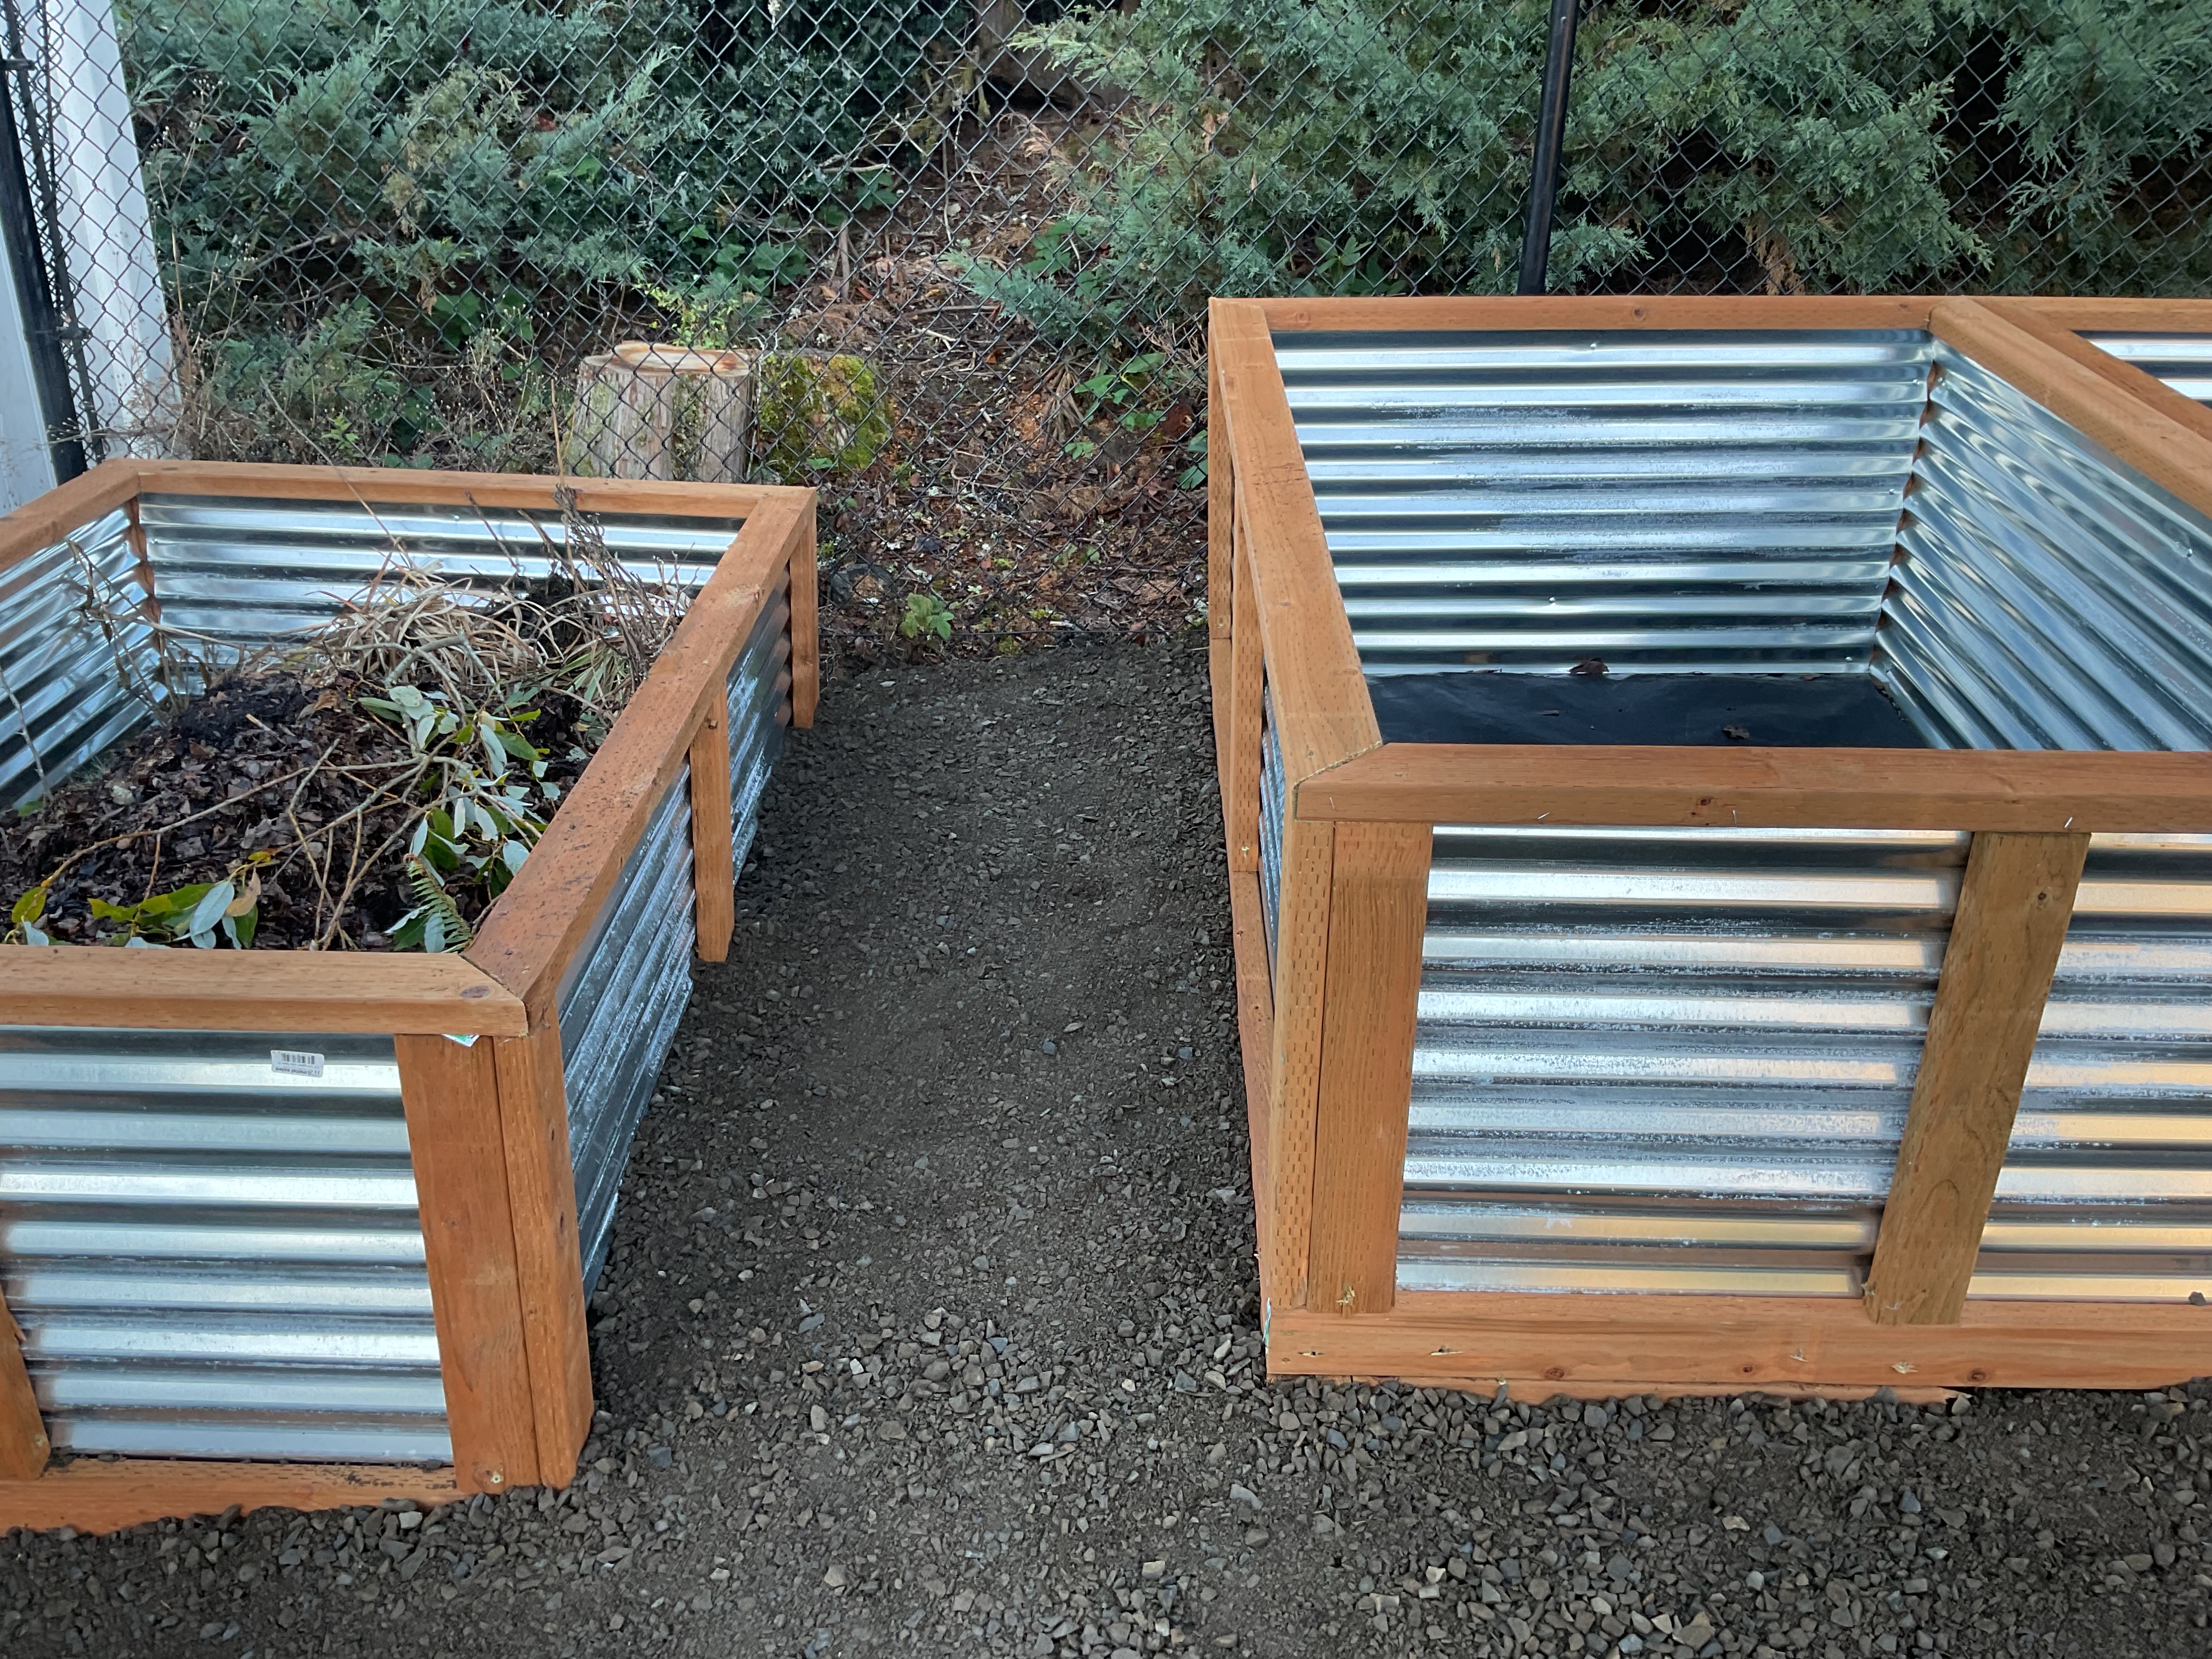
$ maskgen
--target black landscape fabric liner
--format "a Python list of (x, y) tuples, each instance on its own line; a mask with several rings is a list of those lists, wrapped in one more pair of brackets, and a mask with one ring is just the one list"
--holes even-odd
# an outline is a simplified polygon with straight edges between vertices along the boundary
[(1873, 678), (1866, 674), (1535, 674), (1486, 672), (1370, 676), (1369, 685), (1382, 737), (1389, 743), (1920, 748), (1929, 745)]

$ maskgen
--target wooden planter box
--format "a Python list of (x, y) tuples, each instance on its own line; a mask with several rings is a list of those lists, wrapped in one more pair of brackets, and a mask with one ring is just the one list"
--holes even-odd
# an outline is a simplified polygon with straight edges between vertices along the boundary
[[(684, 621), (463, 955), (0, 947), (0, 1268), (16, 1321), (0, 1308), (0, 1526), (113, 1528), (165, 1514), (453, 1497), (568, 1481), (592, 1420), (585, 1297), (602, 1260), (628, 1146), (688, 995), (691, 958), (723, 959), (732, 939), (732, 884), (784, 726), (811, 724), (817, 691), (813, 491), (796, 489), (569, 480), (616, 556), (695, 588)], [(114, 461), (0, 521), (0, 801), (18, 802), (104, 750), (147, 716), (114, 673), (109, 635), (143, 652), (151, 620), (246, 642), (323, 616), (376, 572), (395, 536), (450, 574), (533, 573), (562, 522), (554, 479), (494, 475)]]
[(2186, 396), (2212, 304), (1595, 299), (1214, 301), (1212, 312), (1211, 616), (1213, 684), (1271, 1370), (1567, 1393), (2161, 1385), (2212, 1370), (2212, 416)]

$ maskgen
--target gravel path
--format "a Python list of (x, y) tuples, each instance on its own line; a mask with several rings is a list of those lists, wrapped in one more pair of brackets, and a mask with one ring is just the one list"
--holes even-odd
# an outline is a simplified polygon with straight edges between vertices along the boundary
[(258, 1513), (94, 1539), (0, 1539), (0, 1654), (44, 1655), (842, 1655), (880, 1652), (1134, 1659), (1137, 1655), (2212, 1655), (2206, 1504), (2212, 1394), (1984, 1395), (1943, 1407), (1645, 1400), (1549, 1408), (1415, 1390), (1263, 1382), (1202, 655), (1164, 647), (870, 672), (828, 688), (822, 729), (797, 739), (776, 780), (730, 964), (708, 970), (635, 1157), (612, 1260), (592, 1307), (600, 1419), (579, 1484), (437, 1512)]

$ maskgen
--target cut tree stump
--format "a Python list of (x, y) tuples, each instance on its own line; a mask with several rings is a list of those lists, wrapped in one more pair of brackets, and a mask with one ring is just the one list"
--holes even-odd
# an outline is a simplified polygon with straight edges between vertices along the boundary
[(740, 483), (746, 481), (758, 356), (750, 351), (697, 349), (667, 344), (628, 342), (584, 360), (578, 371), (571, 465), (580, 473), (605, 477)]

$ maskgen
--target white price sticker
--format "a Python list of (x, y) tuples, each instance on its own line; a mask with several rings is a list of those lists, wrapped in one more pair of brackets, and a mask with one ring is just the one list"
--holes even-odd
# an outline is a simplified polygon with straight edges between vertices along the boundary
[(325, 1071), (325, 1057), (321, 1053), (279, 1049), (271, 1049), (270, 1054), (270, 1065), (273, 1071), (282, 1073), (319, 1079)]

